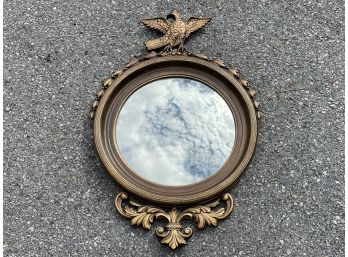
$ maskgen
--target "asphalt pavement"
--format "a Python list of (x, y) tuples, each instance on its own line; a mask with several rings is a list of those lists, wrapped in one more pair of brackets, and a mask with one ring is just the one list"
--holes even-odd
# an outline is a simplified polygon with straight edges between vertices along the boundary
[[(108, 0), (65, 1), (40, 0), (36, 1), (5, 1), (4, 6), (4, 256), (253, 256), (344, 256), (344, 1), (283, 0), (277, 1), (260, 0), (244, 1), (126, 1)], [(238, 68), (256, 90), (263, 115), (260, 122), (258, 146), (253, 161), (240, 182), (231, 191), (235, 198), (235, 210), (229, 219), (220, 222), (218, 226), (195, 232), (187, 245), (174, 251), (159, 243), (154, 230), (148, 231), (134, 227), (117, 213), (113, 204), (114, 198), (121, 190), (101, 166), (92, 144), (92, 129), (89, 118), (90, 104), (102, 80), (110, 76), (113, 69), (124, 66), (131, 57), (147, 53), (142, 42), (159, 34), (138, 24), (140, 19), (167, 15), (175, 7), (186, 19), (192, 16), (212, 16), (212, 21), (204, 29), (192, 36), (187, 45), (190, 50), (204, 52), (209, 56), (222, 58), (228, 64)]]

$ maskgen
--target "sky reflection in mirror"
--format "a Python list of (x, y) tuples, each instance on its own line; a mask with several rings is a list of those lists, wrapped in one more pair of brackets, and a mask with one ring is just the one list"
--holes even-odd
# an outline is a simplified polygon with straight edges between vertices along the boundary
[(227, 160), (232, 150), (235, 138), (235, 126), (233, 116), (227, 104), (219, 94), (207, 85), (195, 80), (177, 77), (156, 80), (149, 83), (134, 92), (126, 101), (120, 112), (116, 125), (116, 139), (118, 148), (122, 157), (130, 168), (140, 176), (150, 181), (164, 185), (177, 186), (190, 184), (204, 180), (215, 173)]

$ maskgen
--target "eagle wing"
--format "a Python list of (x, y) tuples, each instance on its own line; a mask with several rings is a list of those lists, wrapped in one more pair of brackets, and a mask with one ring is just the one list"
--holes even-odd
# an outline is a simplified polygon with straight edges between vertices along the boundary
[(147, 27), (155, 29), (161, 31), (162, 33), (166, 33), (169, 28), (169, 24), (166, 19), (162, 18), (155, 18), (151, 19), (144, 19), (140, 21)]
[(186, 26), (185, 36), (187, 37), (193, 32), (205, 26), (211, 19), (212, 18), (206, 18), (192, 17), (187, 21)]

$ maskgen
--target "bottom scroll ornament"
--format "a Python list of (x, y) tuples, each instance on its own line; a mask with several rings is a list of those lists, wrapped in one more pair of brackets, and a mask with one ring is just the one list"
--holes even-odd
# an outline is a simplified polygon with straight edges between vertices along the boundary
[(181, 224), (184, 219), (194, 219), (195, 222), (198, 229), (202, 229), (207, 225), (211, 225), (216, 226), (218, 220), (227, 218), (233, 210), (233, 197), (228, 193), (224, 194), (221, 199), (226, 203), (226, 207), (217, 208), (220, 203), (220, 199), (207, 203), (182, 210), (173, 208), (169, 211), (166, 211), (161, 208), (151, 205), (144, 204), (132, 199), (129, 199), (127, 193), (123, 192), (118, 194), (115, 200), (115, 204), (116, 208), (121, 215), (127, 218), (131, 219), (131, 224), (134, 225), (142, 226), (146, 229), (150, 229), (152, 221), (153, 223), (154, 219), (164, 219), (168, 221), (168, 223), (165, 227), (156, 227), (156, 235), (162, 238), (161, 243), (168, 244), (173, 250), (182, 244), (187, 244), (186, 239), (190, 237), (193, 233), (192, 229), (188, 227), (184, 228)]

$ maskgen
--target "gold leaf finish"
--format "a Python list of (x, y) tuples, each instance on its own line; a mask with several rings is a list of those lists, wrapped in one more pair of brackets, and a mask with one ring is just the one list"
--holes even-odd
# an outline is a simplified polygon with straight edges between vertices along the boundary
[(256, 94), (256, 91), (253, 89), (249, 88), (249, 93), (252, 98), (254, 98)]
[(104, 93), (104, 90), (103, 89), (99, 89), (96, 93), (96, 96), (99, 100), (101, 98)]
[(143, 57), (146, 59), (149, 59), (157, 56), (158, 54), (154, 51), (151, 52)]
[(259, 109), (260, 105), (260, 102), (256, 100), (254, 100), (254, 105), (256, 109)]
[[(91, 107), (90, 117), (94, 124), (94, 140), (98, 155), (111, 176), (127, 191), (153, 204), (147, 204), (131, 198), (124, 192), (118, 194), (115, 200), (116, 209), (122, 216), (130, 220), (131, 225), (135, 225), (150, 230), (154, 220), (164, 220), (167, 225), (155, 227), (156, 235), (161, 239), (161, 243), (168, 245), (171, 249), (175, 249), (181, 245), (187, 244), (187, 240), (192, 236), (194, 230), (183, 225), (184, 220), (191, 220), (197, 229), (202, 229), (208, 226), (216, 226), (219, 220), (227, 218), (232, 212), (234, 207), (232, 197), (229, 193), (221, 194), (233, 185), (245, 170), (251, 158), (255, 148), (257, 136), (257, 119), (262, 118), (259, 110), (260, 104), (255, 98), (256, 91), (250, 88), (248, 81), (243, 78), (238, 69), (226, 66), (223, 60), (219, 58), (212, 59), (203, 53), (193, 53), (184, 48), (184, 43), (191, 33), (203, 27), (209, 22), (210, 18), (191, 17), (188, 21), (184, 22), (178, 12), (174, 10), (165, 18), (146, 19), (141, 22), (146, 26), (161, 31), (164, 35), (159, 38), (148, 40), (144, 43), (149, 51), (146, 55), (131, 58), (125, 66), (112, 72), (112, 76), (104, 81), (95, 96), (95, 100)], [(243, 149), (244, 155), (240, 158), (237, 151), (233, 151), (231, 156), (237, 156), (239, 161), (235, 162), (233, 157), (215, 176), (213, 180), (207, 180), (205, 184), (190, 185), (191, 188), (181, 187), (173, 189), (159, 185), (152, 186), (149, 182), (133, 177), (129, 168), (120, 164), (122, 159), (109, 144), (114, 137), (113, 128), (114, 116), (122, 106), (123, 101), (135, 90), (148, 81), (171, 76), (180, 74), (191, 79), (201, 79), (224, 96), (227, 101), (239, 116), (236, 120), (240, 126), (235, 136), (240, 139), (236, 149)], [(233, 101), (233, 95), (236, 90), (241, 101)], [(218, 196), (222, 197), (209, 202), (204, 202)], [(127, 79), (136, 76), (136, 80), (128, 81)], [(110, 161), (116, 155), (116, 162)]]
[(224, 62), (221, 58), (216, 58), (212, 60), (212, 62), (222, 67), (225, 67)]
[[(149, 51), (164, 47), (164, 52), (169, 52), (173, 51), (173, 47), (175, 47), (179, 45), (178, 49), (179, 53), (184, 51), (184, 41), (188, 38), (190, 34), (199, 29), (205, 26), (212, 18), (207, 18), (193, 17), (189, 18), (187, 22), (185, 22), (181, 19), (181, 15), (174, 9), (169, 15), (168, 13), (167, 19), (162, 17), (158, 18), (143, 19), (141, 21), (146, 27), (158, 30), (164, 34), (163, 36), (155, 39), (148, 40), (144, 42), (146, 47)], [(173, 18), (174, 20), (172, 23), (168, 18)]]
[(126, 66), (126, 68), (128, 68), (139, 62), (139, 59), (137, 58), (132, 58), (132, 60), (131, 58)]
[[(129, 198), (126, 192), (119, 193), (115, 200), (115, 204), (116, 208), (121, 215), (131, 220), (131, 225), (143, 226), (146, 229), (150, 229), (154, 219), (164, 219), (169, 223), (164, 227), (157, 227), (156, 232), (157, 236), (162, 238), (161, 243), (166, 244), (171, 248), (174, 249), (183, 244), (187, 244), (186, 239), (190, 237), (193, 233), (192, 229), (188, 227), (184, 228), (182, 225), (182, 221), (186, 219), (190, 220), (194, 220), (198, 229), (202, 229), (206, 226), (216, 226), (218, 221), (219, 220), (227, 218), (233, 210), (233, 198), (229, 193), (225, 193), (222, 198), (205, 204), (195, 206), (191, 208), (183, 209), (172, 208), (171, 210), (167, 210), (151, 205), (144, 204)], [(226, 207), (218, 207), (221, 203), (221, 199), (226, 203)]]
[(205, 54), (201, 53), (195, 53), (192, 55), (201, 59), (208, 60), (208, 58)]
[(240, 76), (240, 71), (238, 69), (234, 68), (229, 68), (228, 70), (237, 78), (241, 77)]
[(241, 82), (243, 86), (247, 88), (248, 86), (249, 88), (249, 82), (247, 80), (243, 79), (241, 79)]
[(123, 69), (120, 69), (113, 71), (112, 76), (118, 77), (116, 76), (119, 76), (123, 71)]
[(110, 86), (112, 84), (113, 80), (112, 78), (108, 78), (110, 79), (106, 79), (103, 84), (103, 88), (105, 89), (109, 88), (107, 87)]

